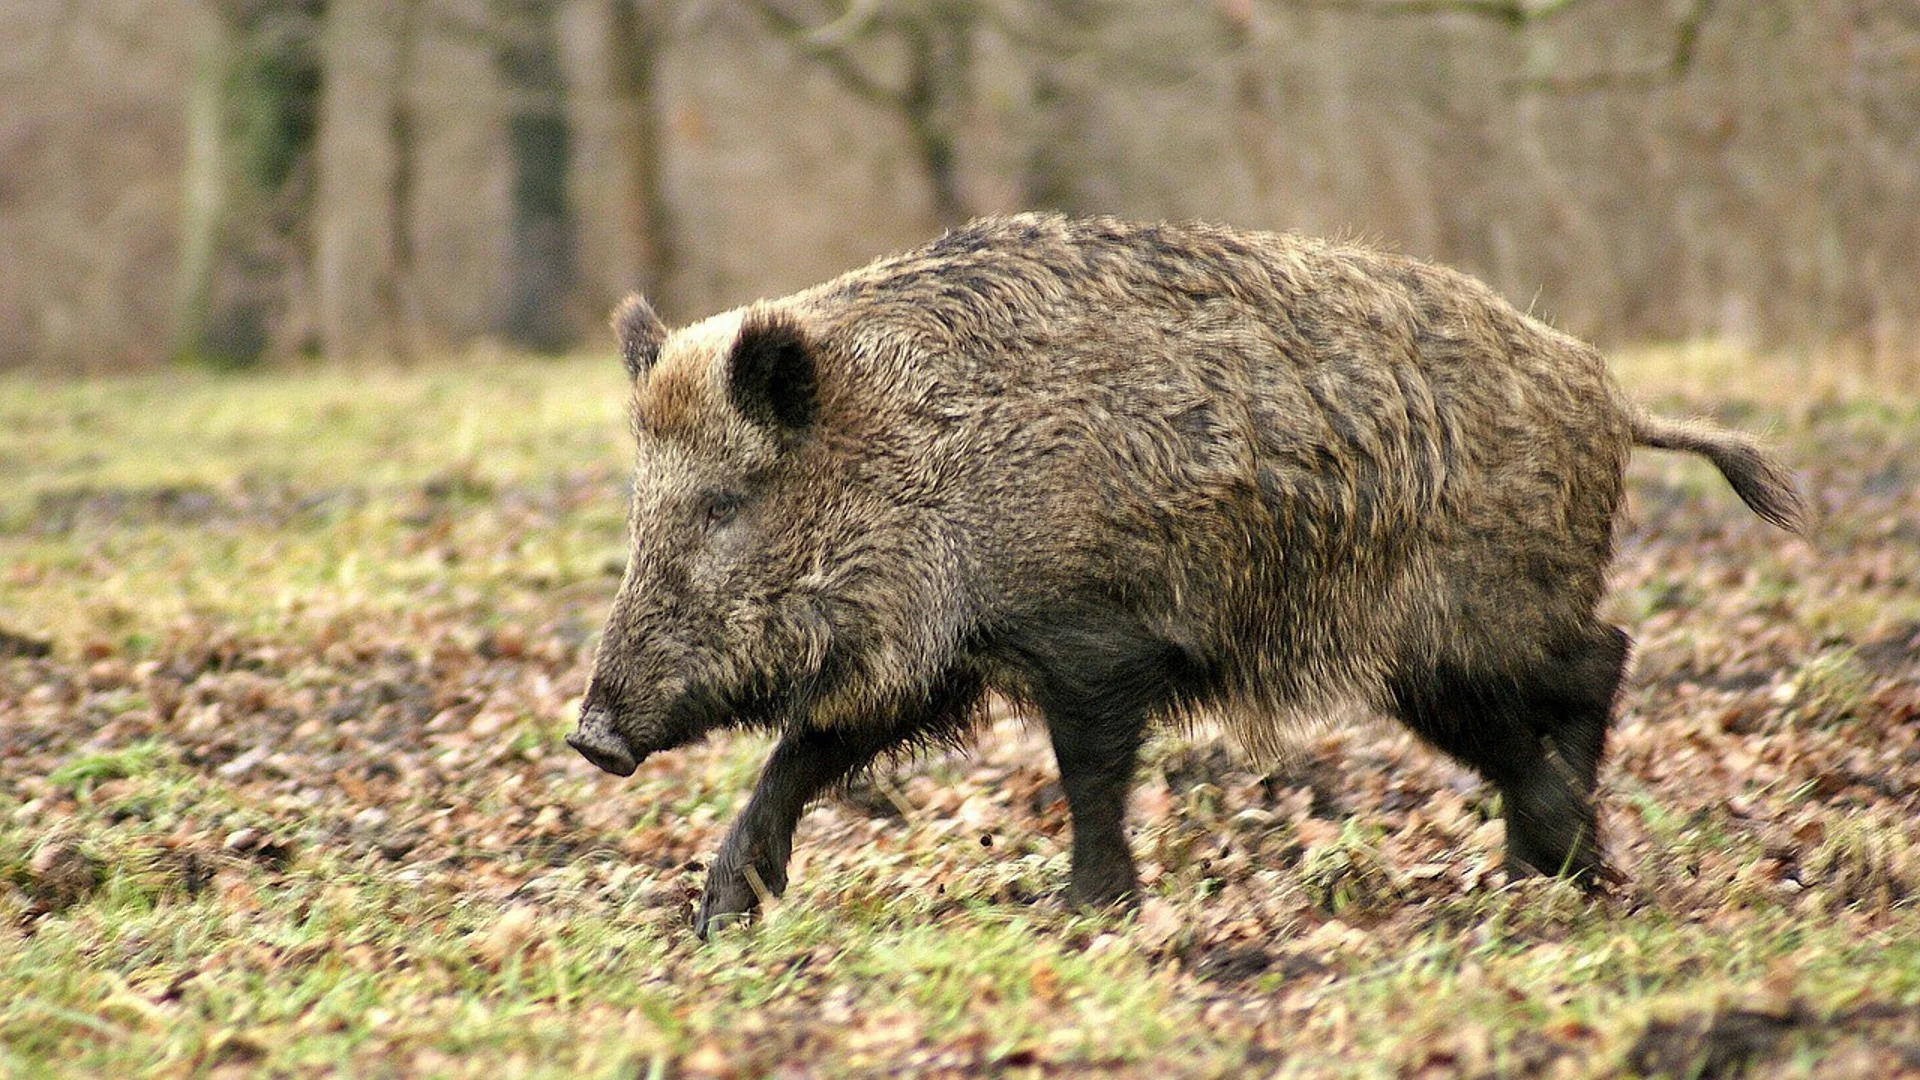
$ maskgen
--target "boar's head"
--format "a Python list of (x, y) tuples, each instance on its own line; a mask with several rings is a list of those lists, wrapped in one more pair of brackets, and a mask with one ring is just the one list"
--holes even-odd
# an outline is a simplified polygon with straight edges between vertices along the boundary
[(671, 334), (637, 295), (621, 305), (613, 322), (632, 382), (636, 459), (630, 515), (632, 551), (602, 638), (580, 718), (567, 742), (603, 770), (626, 776), (649, 754), (683, 745), (719, 726), (854, 722), (930, 681), (950, 656), (954, 624), (931, 613), (950, 592), (928, 551), (934, 527), (885, 492), (899, 486), (873, 465), (901, 455), (863, 453), (865, 436), (837, 419), (835, 403), (845, 398), (829, 349), (805, 324), (804, 313), (764, 304), (723, 314)]

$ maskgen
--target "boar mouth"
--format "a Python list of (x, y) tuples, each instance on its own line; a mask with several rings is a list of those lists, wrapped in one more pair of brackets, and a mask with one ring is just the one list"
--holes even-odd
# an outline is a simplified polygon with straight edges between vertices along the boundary
[(752, 691), (738, 694), (686, 693), (666, 711), (669, 719), (664, 726), (673, 733), (668, 737), (644, 739), (647, 745), (641, 747), (620, 728), (609, 709), (598, 704), (584, 708), (574, 729), (564, 741), (600, 770), (622, 777), (633, 775), (639, 764), (654, 752), (673, 749), (696, 741), (718, 727), (738, 727), (777, 730), (800, 712), (800, 695)]

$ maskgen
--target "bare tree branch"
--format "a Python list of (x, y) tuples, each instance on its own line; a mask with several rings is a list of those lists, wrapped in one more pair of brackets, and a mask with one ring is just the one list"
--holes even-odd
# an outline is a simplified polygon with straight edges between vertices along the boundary
[(1541, 93), (1566, 96), (1626, 89), (1645, 89), (1678, 81), (1687, 75), (1696, 61), (1701, 33), (1718, 0), (1693, 0), (1688, 9), (1675, 26), (1671, 51), (1664, 57), (1653, 59), (1638, 67), (1621, 70), (1605, 70), (1562, 76), (1541, 76), (1512, 81), (1507, 87), (1509, 93)]
[[(800, 54), (819, 63), (851, 94), (896, 113), (903, 123), (930, 186), (936, 215), (944, 222), (958, 223), (971, 215), (958, 185), (957, 130), (972, 94), (972, 38), (981, 10), (963, 0), (898, 11), (867, 0), (852, 0), (842, 14), (815, 28), (774, 0), (755, 0), (752, 6), (769, 30)], [(905, 54), (904, 79), (897, 87), (880, 80), (856, 59), (854, 46), (883, 36), (892, 37)]]
[(1284, 0), (1284, 6), (1299, 9), (1325, 10), (1382, 17), (1429, 17), (1452, 14), (1472, 15), (1516, 27), (1548, 20), (1575, 7), (1582, 0)]
[(752, 6), (767, 26), (791, 47), (823, 65), (847, 90), (870, 102), (894, 109), (905, 108), (905, 93), (885, 85), (874, 78), (853, 59), (847, 48), (849, 42), (865, 34), (871, 24), (871, 17), (875, 4), (851, 4), (847, 13), (820, 28), (812, 28), (771, 0), (759, 0)]
[(880, 0), (851, 0), (846, 11), (829, 22), (806, 33), (811, 43), (822, 48), (843, 46), (867, 34), (875, 20)]
[[(1531, 76), (1508, 83), (1507, 92), (1570, 95), (1622, 89), (1642, 89), (1681, 79), (1691, 69), (1697, 54), (1700, 35), (1718, 0), (1694, 0), (1675, 26), (1669, 55), (1626, 70), (1603, 70), (1562, 76), (1550, 75)], [(1547, 21), (1577, 8), (1584, 0), (1275, 0), (1283, 6), (1298, 10), (1321, 10), (1382, 17), (1432, 17), (1455, 14), (1471, 15), (1497, 22), (1516, 30)]]
[(1055, 0), (1042, 4), (1025, 4), (1003, 0), (997, 3), (982, 3), (977, 9), (980, 20), (1012, 44), (1042, 57), (1053, 57), (1077, 52), (1087, 46), (1094, 29), (1118, 16), (1120, 5), (1113, 0)]

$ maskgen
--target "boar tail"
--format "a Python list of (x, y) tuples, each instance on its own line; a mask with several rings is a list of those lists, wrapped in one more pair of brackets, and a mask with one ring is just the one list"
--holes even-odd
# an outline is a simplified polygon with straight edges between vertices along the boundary
[(1807, 505), (1791, 473), (1754, 438), (1702, 421), (1665, 418), (1636, 410), (1632, 418), (1633, 443), (1655, 448), (1693, 452), (1710, 458), (1744, 502), (1760, 517), (1789, 532), (1804, 533), (1807, 523)]

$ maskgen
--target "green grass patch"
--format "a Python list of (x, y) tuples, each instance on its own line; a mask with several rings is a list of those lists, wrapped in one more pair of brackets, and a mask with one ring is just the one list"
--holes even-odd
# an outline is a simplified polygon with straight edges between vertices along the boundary
[(1265, 770), (1225, 753), (1158, 744), (1137, 792), (1132, 831), (1148, 885), (1137, 913), (1078, 914), (1063, 904), (1069, 836), (1044, 737), (1011, 721), (990, 727), (974, 750), (890, 768), (873, 794), (825, 803), (802, 824), (790, 893), (760, 920), (700, 944), (688, 927), (704, 869), (767, 751), (765, 737), (730, 735), (650, 760), (626, 782), (594, 772), (562, 745), (625, 553), (625, 377), (609, 358), (449, 363), (413, 370), (187, 373), (76, 383), (0, 378), (0, 652), (0, 1076), (605, 1076), (914, 1075), (1341, 1076), (1890, 1075), (1920, 1041), (1920, 666), (1907, 653), (1920, 568), (1920, 413), (1828, 386), (1810, 403), (1774, 390), (1796, 363), (1716, 348), (1622, 356), (1622, 381), (1659, 407), (1768, 426), (1829, 514), (1817, 545), (1786, 539), (1754, 522), (1709, 467), (1660, 454), (1637, 456), (1608, 609), (1638, 640), (1602, 792), (1603, 839), (1617, 877), (1596, 897), (1559, 883), (1505, 879), (1496, 806), (1475, 780), (1400, 732), (1374, 727), (1306, 734), (1298, 759)]

